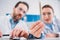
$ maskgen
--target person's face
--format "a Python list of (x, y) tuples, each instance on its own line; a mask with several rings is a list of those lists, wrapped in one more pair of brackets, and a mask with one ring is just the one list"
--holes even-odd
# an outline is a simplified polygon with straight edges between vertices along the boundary
[(13, 18), (17, 20), (18, 20), (24, 16), (27, 11), (27, 6), (25, 4), (21, 3), (15, 8), (14, 7), (13, 14)]
[(53, 18), (54, 14), (52, 10), (53, 9), (46, 7), (48, 8), (43, 8), (42, 11), (42, 15), (41, 13), (42, 19), (45, 23), (52, 23)]

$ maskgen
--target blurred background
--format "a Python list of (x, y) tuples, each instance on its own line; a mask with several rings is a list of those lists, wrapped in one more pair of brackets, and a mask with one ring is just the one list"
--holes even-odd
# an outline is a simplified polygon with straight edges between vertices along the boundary
[(0, 0), (0, 16), (4, 16), (3, 15), (12, 13), (14, 5), (19, 1), (24, 1), (28, 3), (29, 5), (29, 10), (26, 15), (22, 20), (26, 21), (28, 26), (30, 27), (31, 25), (31, 23), (33, 23), (39, 20), (40, 20), (41, 7), (46, 4), (47, 4), (51, 5), (54, 9), (55, 13), (55, 15), (58, 19), (60, 16), (60, 0)]

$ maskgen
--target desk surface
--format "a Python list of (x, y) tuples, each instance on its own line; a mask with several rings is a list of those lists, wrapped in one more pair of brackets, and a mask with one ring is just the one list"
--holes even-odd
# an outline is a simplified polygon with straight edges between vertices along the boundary
[[(27, 39), (29, 40), (60, 40), (60, 38), (45, 38), (47, 39)], [(18, 39), (14, 39), (6, 38), (0, 38), (0, 40), (18, 40)], [(26, 39), (19, 39), (20, 40), (28, 40)]]

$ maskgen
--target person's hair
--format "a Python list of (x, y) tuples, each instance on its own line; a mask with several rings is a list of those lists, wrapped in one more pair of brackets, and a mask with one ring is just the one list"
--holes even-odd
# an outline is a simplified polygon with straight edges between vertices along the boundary
[(54, 8), (53, 10), (52, 6), (48, 5), (44, 5), (42, 8), (42, 9), (47, 8), (51, 8), (54, 14)]
[(27, 7), (27, 9), (29, 9), (29, 5), (25, 2), (20, 1), (16, 3), (15, 8), (18, 7), (19, 3), (20, 5), (21, 3), (26, 5)]

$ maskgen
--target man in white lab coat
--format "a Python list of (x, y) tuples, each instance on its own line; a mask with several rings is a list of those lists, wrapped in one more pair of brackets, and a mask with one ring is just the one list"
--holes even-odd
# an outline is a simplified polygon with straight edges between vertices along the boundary
[[(12, 32), (11, 32), (11, 37), (15, 38), (14, 37), (25, 37), (25, 38), (30, 38), (31, 39), (31, 38), (39, 38), (41, 34), (40, 34), (44, 26), (43, 23), (39, 21), (39, 22), (37, 22), (35, 24), (32, 24), (31, 28), (29, 29), (30, 30), (30, 32), (28, 32), (25, 30), (24, 29), (27, 29), (27, 27), (25, 26), (27, 24), (23, 23), (23, 24), (20, 22), (15, 26), (15, 28), (12, 30)], [(26, 5), (25, 5), (25, 7), (24, 6), (22, 6), (22, 4), (19, 5), (16, 9), (15, 12), (18, 12), (16, 11), (18, 8), (20, 11), (18, 11), (19, 12), (22, 10), (23, 12), (21, 12), (22, 14), (25, 13), (25, 11), (27, 11), (27, 8), (25, 9)], [(16, 16), (16, 19), (19, 18), (20, 15)], [(19, 6), (21, 5), (22, 7), (19, 9)], [(34, 36), (34, 37), (31, 37), (31, 36)], [(23, 26), (25, 27), (23, 28)], [(20, 9), (23, 8), (23, 9)], [(24, 10), (26, 10), (24, 11)], [(23, 9), (24, 9), (24, 10)], [(11, 21), (11, 20), (10, 20)], [(14, 26), (14, 25), (13, 25)], [(22, 25), (22, 26), (21, 26)], [(40, 26), (39, 25), (40, 25)], [(39, 26), (39, 27), (38, 26)]]
[(42, 14), (41, 12), (42, 21), (45, 25), (43, 33), (45, 37), (51, 38), (54, 37), (58, 37), (58, 34), (56, 33), (60, 32), (60, 20), (55, 17), (54, 13), (54, 9), (49, 5), (44, 5), (42, 8)]
[[(0, 36), (2, 36), (4, 34), (8, 34), (9, 33), (10, 35), (10, 31), (14, 29), (16, 25), (20, 23), (20, 27), (23, 28), (24, 28), (24, 30), (27, 30), (28, 29), (26, 23), (20, 19), (25, 16), (27, 11), (28, 11), (29, 7), (29, 5), (25, 2), (20, 1), (18, 2), (17, 3), (14, 7), (13, 9), (13, 13), (12, 13), (9, 15), (5, 15), (1, 16), (0, 21), (0, 30), (1, 28), (0, 32)], [(25, 28), (25, 27), (26, 27), (27, 28)]]

